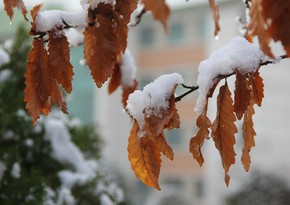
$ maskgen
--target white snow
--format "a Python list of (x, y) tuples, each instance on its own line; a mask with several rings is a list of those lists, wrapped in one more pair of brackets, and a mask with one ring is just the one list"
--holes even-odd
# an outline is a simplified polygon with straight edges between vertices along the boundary
[(0, 161), (0, 183), (4, 175), (4, 173), (6, 170), (7, 169), (4, 163)]
[(7, 140), (11, 140), (15, 138), (15, 134), (12, 130), (8, 130), (6, 131), (5, 131), (3, 135), (3, 139)]
[(84, 8), (86, 5), (90, 5), (90, 7), (94, 9), (95, 8), (97, 8), (98, 4), (102, 2), (107, 4), (111, 4), (114, 5), (115, 1), (116, 0), (81, 0), (81, 4)]
[(70, 12), (58, 10), (49, 10), (43, 11), (38, 14), (36, 18), (36, 30), (41, 32), (45, 32), (53, 30), (55, 28), (60, 27), (63, 25), (63, 21), (64, 21), (69, 25), (81, 31), (86, 27), (87, 23), (87, 9), (84, 8), (82, 11), (78, 12)]
[(136, 9), (135, 9), (131, 15), (129, 24), (127, 25), (132, 26), (133, 26), (137, 24), (137, 22), (138, 18), (137, 18), (141, 13), (144, 8), (144, 4), (138, 4)]
[(77, 30), (72, 28), (70, 29), (69, 29), (65, 31), (68, 41), (71, 46), (76, 47), (82, 44), (83, 44), (84, 39), (84, 35)]
[(199, 95), (196, 104), (195, 111), (200, 114), (201, 114), (206, 100), (206, 96), (208, 92), (212, 85), (214, 79), (219, 75), (225, 75), (234, 72), (237, 68), (242, 74), (245, 73), (253, 72), (259, 68), (260, 62), (267, 58), (262, 52), (259, 47), (259, 46), (248, 42), (247, 40), (241, 37), (235, 37), (227, 44), (218, 50), (214, 52), (210, 55), (208, 59), (201, 62), (198, 69), (199, 73), (197, 83), (199, 86)]
[(21, 168), (19, 163), (17, 162), (15, 162), (12, 167), (11, 172), (11, 176), (15, 178), (19, 178), (20, 176)]
[(125, 55), (122, 55), (120, 67), (122, 76), (121, 79), (122, 87), (126, 88), (127, 87), (132, 87), (136, 78), (136, 70), (137, 70), (134, 59), (131, 53), (127, 48), (124, 54)]
[[(136, 119), (141, 130), (144, 125), (144, 116), (149, 117), (152, 115), (159, 116), (161, 117), (162, 113), (168, 108), (169, 104), (169, 100), (173, 93), (173, 90), (176, 85), (183, 83), (183, 80), (181, 75), (177, 73), (162, 75), (153, 82), (149, 84), (144, 87), (143, 91), (137, 90), (133, 93), (129, 95), (127, 102), (127, 106), (126, 108), (130, 115), (131, 114), (134, 119)], [(144, 110), (144, 114), (143, 113)]]
[(111, 200), (109, 196), (105, 194), (101, 194), (100, 197), (101, 205), (115, 205), (115, 203)]
[[(0, 83), (2, 83), (6, 81), (10, 78), (12, 73), (11, 70), (7, 69), (0, 71)], [(1, 58), (0, 60), (1, 61)], [(1, 65), (1, 62), (0, 63)]]
[(1, 48), (0, 49), (0, 66), (1, 66), (8, 63), (10, 59), (8, 54)]

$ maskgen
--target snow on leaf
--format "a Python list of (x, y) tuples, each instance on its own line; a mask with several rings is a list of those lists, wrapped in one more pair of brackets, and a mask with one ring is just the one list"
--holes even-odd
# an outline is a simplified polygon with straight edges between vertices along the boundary
[(265, 54), (272, 58), (274, 57), (269, 46), (270, 38), (269, 34), (266, 31), (266, 25), (264, 20), (263, 11), (262, 4), (261, 6), (262, 0), (256, 0), (251, 2), (252, 3), (250, 11), (250, 14), (251, 20), (248, 26), (248, 30), (249, 30), (248, 34), (252, 37), (254, 36), (258, 36), (259, 41), (261, 48)]
[(250, 78), (250, 82), (252, 89), (253, 94), (253, 98), (256, 104), (260, 107), (261, 107), (262, 101), (264, 97), (264, 85), (262, 77), (261, 77), (259, 72), (258, 71), (253, 74), (255, 75), (251, 75)]
[[(289, 22), (290, 16), (290, 4), (289, 0), (280, 1), (274, 0), (262, 0), (262, 5), (264, 17), (268, 27), (267, 31), (274, 41), (281, 41), (288, 56), (290, 56), (290, 42), (289, 38), (290, 34), (290, 20)], [(270, 21), (272, 23), (269, 23), (269, 19)]]
[(196, 122), (197, 126), (199, 129), (198, 133), (190, 140), (190, 146), (189, 150), (193, 155), (194, 159), (196, 159), (200, 166), (202, 166), (204, 162), (204, 159), (201, 150), (202, 145), (203, 147), (204, 140), (209, 138), (209, 128), (211, 127), (211, 123), (210, 119), (206, 116), (207, 112), (207, 104), (202, 114), (198, 117)]
[(152, 138), (153, 141), (156, 147), (156, 149), (157, 149), (165, 156), (171, 160), (175, 159), (174, 158), (174, 154), (173, 151), (166, 141), (164, 133), (163, 132), (157, 137)]
[(240, 120), (247, 109), (247, 108), (250, 103), (251, 96), (250, 95), (250, 91), (247, 86), (247, 75), (242, 75), (237, 69), (236, 74), (235, 92), (234, 105), (234, 110), (238, 119)]
[(216, 148), (219, 150), (222, 161), (222, 163), (225, 173), (225, 180), (227, 187), (229, 183), (229, 179), (228, 172), (231, 165), (235, 163), (235, 153), (234, 149), (235, 139), (234, 134), (237, 133), (237, 129), (234, 123), (236, 119), (233, 108), (231, 94), (228, 87), (227, 83), (220, 88), (219, 94), (217, 98), (217, 115), (215, 120), (212, 125), (212, 137), (215, 143)]
[(248, 171), (250, 167), (251, 161), (250, 152), (252, 147), (256, 146), (255, 145), (254, 137), (256, 136), (256, 133), (253, 127), (254, 126), (253, 122), (252, 117), (255, 113), (254, 108), (254, 103), (252, 100), (246, 111), (244, 116), (244, 120), (242, 128), (243, 129), (244, 147), (243, 147), (241, 160), (245, 170)]
[(27, 16), (26, 18), (27, 10), (25, 6), (23, 1), (21, 0), (4, 0), (4, 4), (5, 8), (4, 8), (11, 21), (12, 21), (12, 20), (14, 13), (13, 9), (17, 7), (22, 13), (26, 21), (28, 21)]
[(161, 163), (160, 153), (154, 148), (154, 144), (148, 139), (143, 138), (139, 139), (138, 135), (140, 131), (138, 124), (135, 119), (132, 127), (129, 138), (128, 151), (128, 156), (133, 170), (137, 178), (138, 178), (145, 184), (160, 190), (159, 184), (158, 183), (158, 179), (160, 171)]
[(33, 47), (29, 53), (28, 58), (27, 67), (27, 71), (25, 75), (25, 85), (26, 83), (25, 92), (25, 96), (24, 100), (26, 103), (26, 107), (33, 120), (33, 124), (36, 125), (36, 121), (39, 117), (42, 111), (46, 114), (50, 109), (50, 104), (48, 101), (53, 88), (53, 80), (51, 74), (49, 70), (49, 64), (47, 51), (45, 49), (44, 44), (44, 40), (34, 40)]
[(217, 36), (218, 36), (218, 32), (220, 31), (219, 18), (220, 18), (219, 13), (219, 9), (215, 1), (216, 0), (209, 0), (209, 2), (212, 13), (214, 21), (215, 27), (214, 35)]
[[(84, 56), (89, 67), (94, 80), (99, 89), (107, 79), (112, 76), (113, 71), (117, 56), (118, 40), (114, 32), (113, 24), (111, 18), (106, 18), (104, 13), (99, 13), (101, 14), (97, 14), (97, 20), (96, 24), (87, 27), (84, 32)], [(100, 2), (99, 6), (103, 4)]]
[(69, 94), (72, 90), (72, 82), (71, 84), (73, 73), (73, 67), (70, 62), (70, 51), (69, 44), (65, 35), (61, 34), (60, 36), (56, 36), (53, 32), (49, 32), (49, 49), (48, 47), (49, 54), (49, 60), (52, 72), (54, 77), (58, 82), (58, 83), (62, 84), (63, 87)]
[(141, 3), (143, 3), (146, 11), (151, 11), (155, 19), (161, 22), (165, 30), (167, 31), (167, 23), (169, 16), (170, 12), (169, 8), (166, 3), (165, 0), (154, 0), (156, 1), (148, 0), (141, 0)]

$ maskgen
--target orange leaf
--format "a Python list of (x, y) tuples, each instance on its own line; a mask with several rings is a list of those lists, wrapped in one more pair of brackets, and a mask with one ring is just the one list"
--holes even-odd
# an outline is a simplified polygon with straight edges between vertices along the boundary
[[(139, 140), (138, 133), (141, 131), (135, 119), (132, 127), (129, 138), (128, 151), (128, 156), (133, 170), (136, 176), (145, 184), (160, 190), (159, 184), (158, 183), (158, 179), (160, 171), (161, 163), (160, 152), (157, 151), (152, 143), (148, 144), (149, 140), (144, 137)], [(145, 141), (142, 143), (143, 139)]]
[[(289, 0), (280, 1), (274, 0), (264, 0), (260, 3), (262, 3), (264, 17), (268, 27), (267, 31), (269, 35), (273, 38), (274, 41), (281, 41), (288, 56), (290, 56), (290, 42), (289, 38), (290, 34), (290, 20), (289, 22), (290, 16), (290, 4)], [(267, 23), (270, 19), (271, 23)]]
[(170, 13), (170, 12), (169, 8), (165, 2), (165, 0), (154, 0), (156, 1), (148, 0), (141, 0), (141, 4), (142, 2), (145, 6), (145, 10), (147, 11), (151, 11), (155, 19), (160, 21), (162, 24), (165, 30), (167, 31), (167, 23)]
[(54, 78), (61, 84), (66, 91), (66, 92), (71, 93), (72, 89), (72, 82), (71, 84), (73, 73), (73, 67), (70, 62), (70, 51), (69, 44), (65, 35), (57, 36), (52, 32), (50, 32), (49, 35), (49, 49), (48, 47), (49, 55), (49, 60), (51, 68), (51, 70), (53, 73)]
[(31, 13), (32, 18), (31, 27), (29, 34), (31, 35), (35, 35), (34, 34), (36, 30), (36, 23), (35, 25), (36, 18), (39, 12), (43, 5), (43, 3), (41, 4), (37, 4), (39, 5), (34, 6), (30, 13)]
[(264, 20), (263, 11), (262, 4), (261, 6), (262, 0), (256, 0), (251, 2), (252, 3), (250, 11), (250, 14), (251, 20), (248, 26), (249, 34), (252, 37), (256, 35), (258, 37), (261, 48), (265, 54), (272, 58), (274, 57), (269, 46), (270, 41), (270, 37), (267, 32), (266, 29), (266, 25)]
[(215, 25), (215, 28), (214, 35), (217, 36), (219, 31), (220, 31), (219, 20), (220, 16), (219, 15), (219, 9), (215, 1), (216, 0), (209, 0), (209, 2), (212, 13)]
[(262, 102), (264, 95), (264, 85), (263, 80), (258, 71), (255, 73), (250, 78), (250, 82), (252, 89), (253, 94), (253, 98), (256, 104), (260, 107), (261, 107)]
[(14, 13), (13, 9), (17, 7), (22, 13), (26, 21), (28, 21), (27, 16), (26, 18), (27, 11), (23, 1), (21, 0), (4, 0), (5, 10), (7, 14), (10, 18), (11, 22), (14, 14)]
[(44, 40), (34, 40), (33, 44), (33, 48), (31, 50), (28, 55), (27, 70), (25, 77), (25, 84), (26, 84), (24, 101), (26, 102), (26, 107), (33, 120), (33, 124), (36, 125), (36, 121), (39, 117), (43, 109), (47, 111), (50, 110), (47, 103), (48, 100), (53, 88), (53, 80), (50, 72), (49, 71), (49, 66), (48, 55), (46, 50), (44, 46)]
[[(113, 23), (111, 19), (104, 17), (106, 15), (97, 14), (97, 21), (94, 25), (86, 27), (84, 34), (84, 56), (89, 67), (94, 80), (99, 89), (107, 79), (112, 76), (113, 71), (115, 63), (117, 58), (118, 44), (118, 40), (114, 32)], [(103, 4), (100, 2), (99, 6)]]
[(243, 147), (241, 160), (243, 164), (245, 170), (248, 171), (250, 167), (251, 161), (250, 154), (251, 148), (255, 146), (255, 143), (254, 138), (256, 135), (256, 133), (253, 127), (254, 126), (252, 118), (255, 112), (254, 109), (254, 102), (252, 101), (250, 105), (248, 107), (244, 117), (243, 129), (244, 147)]
[(123, 88), (122, 98), (122, 102), (124, 109), (127, 105), (127, 102), (129, 95), (135, 91), (137, 89), (138, 83), (135, 79), (133, 85), (134, 86), (128, 87), (123, 87), (122, 90)]
[(159, 136), (162, 132), (167, 126), (171, 128), (178, 128), (180, 124), (179, 117), (178, 115), (176, 116), (175, 100), (174, 95), (172, 95), (169, 101), (169, 106), (168, 110), (164, 110), (163, 113), (159, 116), (151, 115), (150, 117), (146, 117), (145, 115), (145, 129), (149, 136), (153, 136), (155, 137)]
[(242, 75), (237, 69), (236, 74), (235, 95), (234, 110), (238, 119), (240, 120), (247, 109), (247, 108), (250, 103), (251, 96), (250, 95), (250, 91), (247, 86), (247, 75)]
[(164, 133), (163, 132), (157, 137), (152, 138), (152, 140), (153, 140), (157, 150), (158, 150), (165, 156), (171, 160), (175, 159), (174, 158), (174, 154), (173, 151), (166, 141)]
[(60, 107), (63, 112), (67, 114), (68, 113), (67, 106), (65, 102), (63, 97), (62, 92), (56, 79), (54, 79), (53, 87), (52, 91), (51, 96), (52, 101), (59, 107)]
[(204, 162), (204, 159), (201, 150), (202, 145), (203, 147), (204, 140), (209, 138), (209, 128), (211, 127), (211, 123), (210, 119), (206, 116), (207, 112), (207, 106), (206, 104), (204, 111), (203, 109), (203, 113), (198, 117), (196, 122), (197, 126), (199, 129), (198, 133), (190, 140), (190, 147), (189, 149), (193, 156), (198, 162), (200, 166), (202, 166)]
[(228, 187), (229, 179), (228, 172), (231, 165), (235, 163), (235, 153), (234, 149), (235, 139), (234, 134), (237, 133), (237, 129), (234, 123), (236, 119), (233, 108), (231, 94), (228, 87), (227, 83), (220, 88), (220, 92), (217, 98), (217, 115), (215, 120), (212, 125), (212, 136), (216, 147), (219, 151), (221, 156), (222, 162), (223, 167), (225, 171), (225, 182)]
[(108, 90), (109, 94), (111, 94), (120, 86), (121, 82), (121, 75), (120, 64), (118, 63), (116, 63), (115, 66), (113, 73), (108, 86)]

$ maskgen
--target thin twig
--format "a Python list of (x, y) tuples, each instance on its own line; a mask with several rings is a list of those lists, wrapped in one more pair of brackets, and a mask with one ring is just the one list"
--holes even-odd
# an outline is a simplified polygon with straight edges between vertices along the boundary
[[(261, 61), (260, 66), (264, 66), (270, 64), (274, 64), (278, 62), (274, 61), (264, 61), (266, 62), (262, 62)], [(288, 58), (286, 54), (284, 55), (279, 56), (279, 57), (282, 61), (282, 59)]]
[(141, 12), (139, 12), (141, 13), (136, 16), (136, 20), (135, 24), (130, 24), (131, 27), (134, 27), (138, 25), (141, 21), (142, 17), (146, 12), (145, 8), (143, 8)]

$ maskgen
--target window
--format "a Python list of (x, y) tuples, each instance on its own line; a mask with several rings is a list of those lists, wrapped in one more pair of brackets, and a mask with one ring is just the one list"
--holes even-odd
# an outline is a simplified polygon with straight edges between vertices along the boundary
[(184, 25), (180, 23), (174, 23), (176, 24), (172, 24), (169, 29), (169, 34), (168, 38), (170, 42), (179, 42), (184, 39), (185, 35)]
[(152, 28), (148, 27), (146, 28), (141, 29), (140, 34), (140, 43), (143, 45), (152, 45), (154, 41), (154, 32)]

